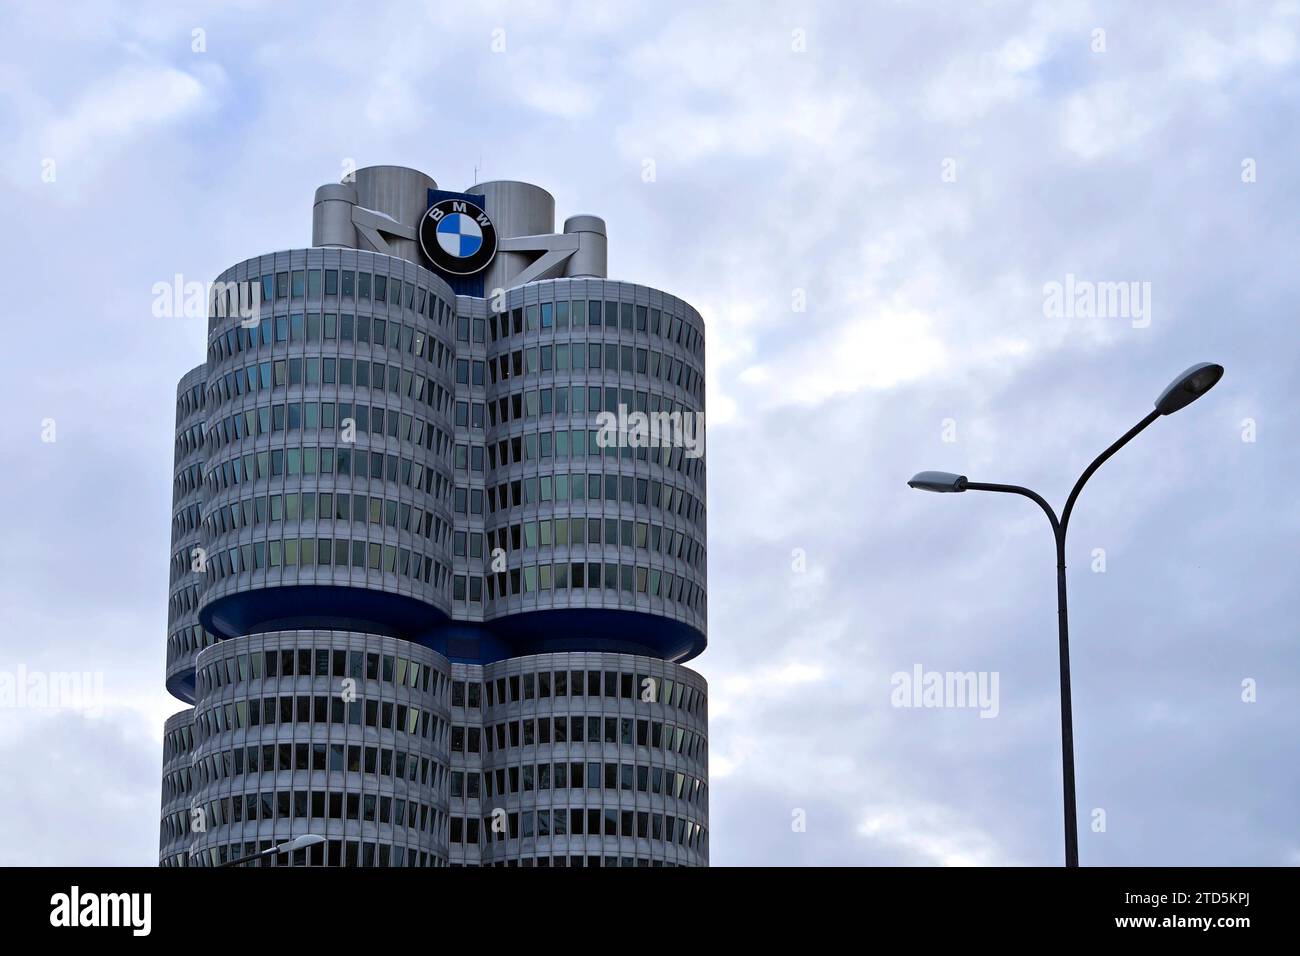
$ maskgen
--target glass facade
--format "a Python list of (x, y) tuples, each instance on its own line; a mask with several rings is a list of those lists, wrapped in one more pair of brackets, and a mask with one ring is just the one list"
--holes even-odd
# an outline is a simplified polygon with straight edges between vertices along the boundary
[(200, 654), (197, 663), (198, 700), (194, 709), (189, 865), (217, 865), (312, 832), (326, 841), (277, 860), (280, 865), (444, 866), (447, 862), (447, 760), (449, 740), (449, 664), (441, 655), (407, 641), (348, 632), (293, 631), (253, 635), (224, 641)]
[(210, 300), (206, 362), (182, 377), (177, 395), (166, 687), (193, 708), (169, 719), (165, 730), (160, 863), (217, 866), (310, 832), (325, 842), (269, 861), (277, 865), (443, 866), (708, 865), (707, 686), (682, 663), (703, 652), (707, 631), (704, 323), (690, 304), (657, 289), (601, 278), (545, 278), (482, 297), (456, 295), (443, 277), (410, 258), (331, 244), (250, 258), (221, 274)]

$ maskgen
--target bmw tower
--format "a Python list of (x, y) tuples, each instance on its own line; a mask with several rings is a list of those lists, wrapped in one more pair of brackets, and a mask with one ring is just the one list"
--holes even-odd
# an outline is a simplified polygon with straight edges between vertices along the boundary
[[(594, 215), (571, 215), (557, 233), (554, 198), (535, 184), (496, 180), (449, 192), (417, 169), (368, 167), (315, 191), (311, 247), (262, 254), (234, 264), (212, 284), (205, 361), (181, 377), (177, 393), (166, 671), (166, 688), (186, 705), (164, 727), (160, 864), (214, 867), (263, 852), (280, 866), (699, 866), (708, 864), (707, 685), (685, 664), (706, 646), (706, 477), (701, 428), (645, 429), (636, 423), (703, 421), (704, 327), (697, 310), (668, 292), (607, 278), (606, 223)], [(274, 848), (304, 834), (322, 839), (277, 857)]]

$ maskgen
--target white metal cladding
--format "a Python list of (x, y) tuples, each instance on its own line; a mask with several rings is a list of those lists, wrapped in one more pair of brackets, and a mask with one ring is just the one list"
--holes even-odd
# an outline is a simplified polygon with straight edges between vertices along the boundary
[(199, 654), (194, 729), (192, 808), (198, 808), (200, 825), (190, 827), (190, 865), (215, 865), (307, 833), (322, 835), (327, 841), (279, 863), (394, 866), (442, 866), (447, 862), (447, 750), (449, 738), (449, 663), (430, 649), (387, 637), (329, 630), (256, 634), (219, 643)]
[(189, 857), (190, 794), (192, 790), (193, 708), (187, 708), (167, 718), (164, 726), (159, 861), (161, 866), (187, 866)]
[[(328, 843), (290, 862), (371, 865), (708, 865), (707, 686), (697, 674), (672, 662), (701, 651), (707, 631), (706, 461), (647, 449), (562, 456), (560, 436), (593, 431), (608, 403), (704, 415), (704, 322), (690, 304), (658, 289), (606, 279), (606, 228), (597, 216), (570, 216), (555, 234), (555, 200), (541, 187), (507, 180), (474, 184), (504, 245), (484, 274), (487, 298), (461, 296), (422, 263), (415, 232), (435, 181), (418, 170), (386, 166), (358, 169), (355, 181), (320, 188), (313, 211), (313, 247), (268, 253), (237, 264), (218, 277), (224, 283), (267, 285), (249, 334), (235, 330), (246, 320), (218, 298), (209, 320), (209, 360), (182, 377), (177, 395), (166, 679), (169, 692), (196, 707), (170, 718), (165, 728), (160, 863), (211, 865), (323, 826)], [(367, 401), (390, 415), (420, 417), (443, 437), (434, 449), (363, 435), (362, 451), (394, 455), (437, 475), (440, 492), (424, 505), (438, 531), (425, 556), (439, 566), (429, 583), (389, 572), (415, 547), (386, 521), (388, 509), (420, 504), (407, 487), (286, 476), (234, 486), (217, 476), (261, 452), (325, 447), (333, 434), (244, 433), (231, 422), (271, 414), (266, 405), (360, 402), (358, 387), (303, 383), (232, 392), (226, 382), (263, 364), (327, 359), (386, 365), (437, 384), (446, 401), (423, 409), (386, 393)], [(693, 636), (686, 651), (624, 642), (620, 650), (530, 654), (490, 664), (453, 664), (426, 648), (331, 619), (342, 631), (307, 630), (316, 621), (273, 621), (246, 630), (302, 629), (218, 639), (199, 625), (198, 612), (223, 597), (273, 597), (282, 585), (324, 585), (416, 600), (431, 616), (473, 628), (537, 611), (616, 610)], [(365, 566), (322, 566), (256, 567), (256, 546), (292, 540), (364, 545)], [(378, 656), (381, 680), (362, 679), (361, 725), (333, 722), (334, 651)], [(444, 359), (431, 369), (360, 340), (360, 322), (376, 320), (424, 334)], [(328, 652), (326, 675), (240, 677), (240, 659), (275, 652)], [(363, 770), (369, 748), (420, 760), (420, 782), (404, 779), (403, 814), (424, 814), (415, 827), (393, 827), (399, 780)], [(419, 706), (438, 732), (404, 749), (382, 743), (383, 706)], [(366, 497), (366, 521), (289, 517), (289, 497), (342, 495)], [(362, 273), (419, 293), (437, 312), (359, 296)], [(381, 678), (386, 658), (440, 676), (429, 691), (393, 687)], [(298, 337), (293, 331), (348, 311), (358, 326), (350, 340)], [(560, 674), (597, 675), (600, 694), (539, 693)], [(357, 747), (362, 771), (328, 769), (334, 746)], [(356, 276), (353, 297), (326, 291), (331, 272)], [(602, 586), (571, 586), (578, 565), (602, 569)], [(491, 545), (504, 543), (510, 557), (505, 575), (488, 568)], [(583, 390), (584, 408), (560, 413), (555, 394)], [(266, 525), (228, 517), (258, 510), (253, 497), (268, 505)], [(577, 322), (579, 305), (598, 304), (604, 322)], [(287, 745), (288, 769), (262, 770), (264, 747), (277, 765)], [(580, 499), (557, 495), (580, 479), (587, 484)], [(212, 563), (200, 574), (190, 567), (197, 548)], [(380, 726), (366, 727), (365, 701), (373, 701)], [(265, 701), (275, 701), (275, 723), (260, 720)], [(313, 769), (317, 745), (325, 745), (326, 770)], [(249, 349), (226, 347), (232, 335), (255, 342)], [(527, 654), (527, 638), (515, 634), (512, 653)], [(649, 679), (658, 696), (641, 700), (641, 681)], [(297, 770), (298, 747), (306, 746), (307, 769)], [(581, 766), (582, 787), (569, 785), (574, 766)], [(256, 748), (259, 769), (249, 772), (249, 751)], [(272, 520), (280, 496), (286, 514)], [(377, 497), (381, 520), (369, 520)]]
[(618, 654), (584, 652), (528, 656), (484, 666), (453, 664), (450, 857), (453, 865), (564, 866), (703, 866), (708, 864), (707, 685), (701, 676), (684, 667), (658, 659)]

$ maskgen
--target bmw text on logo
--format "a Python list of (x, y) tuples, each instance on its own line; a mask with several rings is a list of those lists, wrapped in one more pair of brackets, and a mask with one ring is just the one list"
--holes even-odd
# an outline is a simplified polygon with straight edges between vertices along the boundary
[(453, 275), (469, 275), (479, 272), (491, 262), (496, 252), (497, 242), (495, 226), (485, 212), (473, 202), (461, 199), (446, 199), (432, 204), (422, 220), (419, 232), (421, 246), (427, 258), (439, 269)]

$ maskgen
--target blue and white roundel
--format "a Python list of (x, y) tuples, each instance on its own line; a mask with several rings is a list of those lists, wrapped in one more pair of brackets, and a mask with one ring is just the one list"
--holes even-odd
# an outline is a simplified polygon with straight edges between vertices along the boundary
[(433, 202), (421, 221), (419, 229), (419, 243), (426, 257), (438, 271), (451, 276), (468, 276), (482, 271), (494, 258), (497, 248), (497, 238), (495, 226), (484, 210), (468, 198), (452, 197)]
[(483, 231), (471, 217), (463, 213), (452, 213), (443, 217), (436, 227), (438, 245), (450, 255), (459, 258), (468, 258), (476, 254), (483, 245)]

